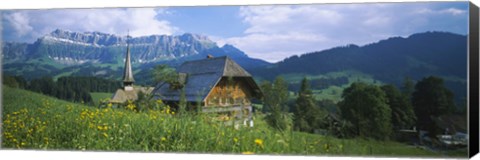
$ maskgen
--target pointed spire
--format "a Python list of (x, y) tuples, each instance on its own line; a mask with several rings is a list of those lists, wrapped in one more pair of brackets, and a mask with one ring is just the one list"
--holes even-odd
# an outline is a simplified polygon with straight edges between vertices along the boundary
[(125, 62), (124, 75), (123, 80), (125, 89), (128, 86), (132, 86), (134, 81), (131, 65), (130, 58), (130, 51), (128, 37), (129, 39), (129, 35), (127, 32), (127, 50)]

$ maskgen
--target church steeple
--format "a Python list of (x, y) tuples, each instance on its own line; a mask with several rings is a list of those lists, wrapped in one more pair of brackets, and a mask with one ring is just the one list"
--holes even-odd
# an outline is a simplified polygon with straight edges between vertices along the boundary
[(130, 57), (130, 51), (129, 44), (128, 40), (129, 36), (127, 33), (127, 50), (125, 62), (124, 74), (123, 81), (124, 86), (125, 90), (133, 90), (133, 86), (134, 80), (131, 66)]

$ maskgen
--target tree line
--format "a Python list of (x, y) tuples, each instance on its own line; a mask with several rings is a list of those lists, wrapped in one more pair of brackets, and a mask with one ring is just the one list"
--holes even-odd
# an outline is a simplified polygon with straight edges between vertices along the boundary
[[(347, 77), (338, 77), (334, 78), (322, 78), (310, 80), (311, 88), (314, 89), (319, 89), (317, 90), (325, 89), (331, 86), (341, 86), (345, 84), (348, 84), (349, 81)], [(297, 91), (300, 89), (301, 85), (300, 83), (290, 83), (288, 86), (288, 90), (293, 91)]]
[(46, 95), (52, 96), (61, 99), (73, 102), (82, 103), (93, 104), (93, 101), (90, 92), (114, 92), (121, 87), (121, 83), (117, 81), (104, 79), (96, 77), (87, 77), (67, 76), (61, 77), (54, 81), (52, 77), (44, 77), (36, 79), (33, 79), (30, 81), (25, 80), (22, 76), (15, 76), (3, 75), (3, 84), (15, 88), (19, 88), (28, 90)]
[[(382, 86), (360, 82), (353, 83), (342, 92), (342, 100), (336, 104), (331, 101), (316, 101), (307, 78), (303, 79), (294, 103), (288, 103), (288, 95), (287, 84), (282, 77), (277, 77), (273, 83), (266, 81), (262, 83), (261, 87), (264, 94), (263, 102), (266, 122), (273, 127), (280, 130), (291, 129), (297, 131), (314, 133), (320, 130), (325, 130), (330, 134), (340, 137), (363, 137), (383, 140), (396, 138), (399, 130), (408, 129), (426, 130), (432, 138), (441, 132), (440, 128), (435, 125), (433, 119), (441, 115), (448, 114), (453, 114), (455, 111), (454, 94), (444, 86), (443, 78), (428, 76), (415, 83), (411, 79), (406, 78), (400, 89), (393, 85), (389, 84)], [(292, 108), (290, 111), (286, 108)]]

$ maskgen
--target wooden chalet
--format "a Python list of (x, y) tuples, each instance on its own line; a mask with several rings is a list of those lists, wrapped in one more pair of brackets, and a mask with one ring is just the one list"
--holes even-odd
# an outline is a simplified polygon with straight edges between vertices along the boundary
[[(161, 99), (163, 102), (172, 106), (178, 106), (182, 92), (184, 93), (187, 104), (187, 108), (193, 110), (197, 109), (204, 112), (213, 112), (222, 114), (238, 121), (243, 121), (243, 124), (249, 124), (253, 127), (252, 116), (252, 107), (251, 102), (252, 98), (260, 98), (262, 94), (260, 89), (250, 74), (239, 65), (231, 59), (225, 56), (221, 57), (213, 57), (209, 56), (205, 59), (184, 62), (178, 69), (179, 77), (179, 84), (172, 84), (165, 82), (158, 83), (153, 91), (154, 99)], [(199, 106), (202, 108), (195, 108)]]

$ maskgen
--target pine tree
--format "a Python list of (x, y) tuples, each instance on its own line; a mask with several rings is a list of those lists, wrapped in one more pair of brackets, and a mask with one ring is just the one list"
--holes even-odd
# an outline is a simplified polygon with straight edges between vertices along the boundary
[(402, 95), (403, 93), (404, 97), (406, 97), (409, 102), (411, 102), (412, 93), (415, 91), (415, 85), (412, 79), (408, 77), (405, 77), (405, 78), (402, 88)]
[(415, 90), (412, 95), (412, 105), (413, 103), (415, 113), (418, 119), (417, 122), (417, 127), (421, 129), (425, 129), (429, 131), (431, 135), (435, 135), (438, 130), (433, 124), (433, 118), (445, 114), (449, 114), (454, 112), (455, 106), (453, 98), (453, 93), (444, 86), (443, 79), (437, 77), (432, 76), (424, 78), (415, 85)]
[(269, 81), (264, 81), (261, 86), (262, 90), (264, 94), (263, 99), (263, 106), (264, 104), (263, 111), (268, 112), (265, 118), (266, 122), (271, 126), (276, 129), (281, 130), (287, 129), (290, 123), (290, 119), (286, 112), (287, 108), (286, 105), (288, 98), (288, 94), (287, 85), (285, 81), (284, 81), (282, 77), (277, 77), (272, 85)]
[(347, 88), (343, 91), (342, 96), (343, 100), (339, 103), (339, 107), (341, 114), (342, 118), (346, 120), (353, 125), (354, 130), (355, 134), (364, 137), (371, 137), (377, 139), (389, 139), (392, 130), (391, 123), (391, 110), (387, 103), (387, 99), (385, 94), (379, 87), (361, 82), (354, 82), (351, 86)]
[(320, 121), (321, 117), (324, 117), (319, 107), (316, 106), (312, 91), (310, 90), (310, 86), (308, 81), (306, 77), (302, 80), (300, 89), (298, 93), (298, 96), (296, 100), (294, 114), (294, 126), (295, 130), (307, 132), (312, 132), (320, 127)]
[(178, 104), (178, 108), (177, 112), (180, 114), (184, 114), (186, 111), (188, 102), (187, 104), (187, 102), (185, 90), (183, 87), (180, 92), (181, 92), (180, 95), (179, 103)]
[(387, 103), (390, 107), (392, 112), (391, 116), (392, 122), (392, 127), (397, 130), (402, 129), (408, 129), (414, 126), (415, 125), (416, 117), (412, 106), (410, 102), (406, 96), (408, 94), (402, 94), (395, 86), (391, 85), (385, 85), (381, 87), (382, 89), (386, 94), (387, 100), (388, 98), (388, 103)]

